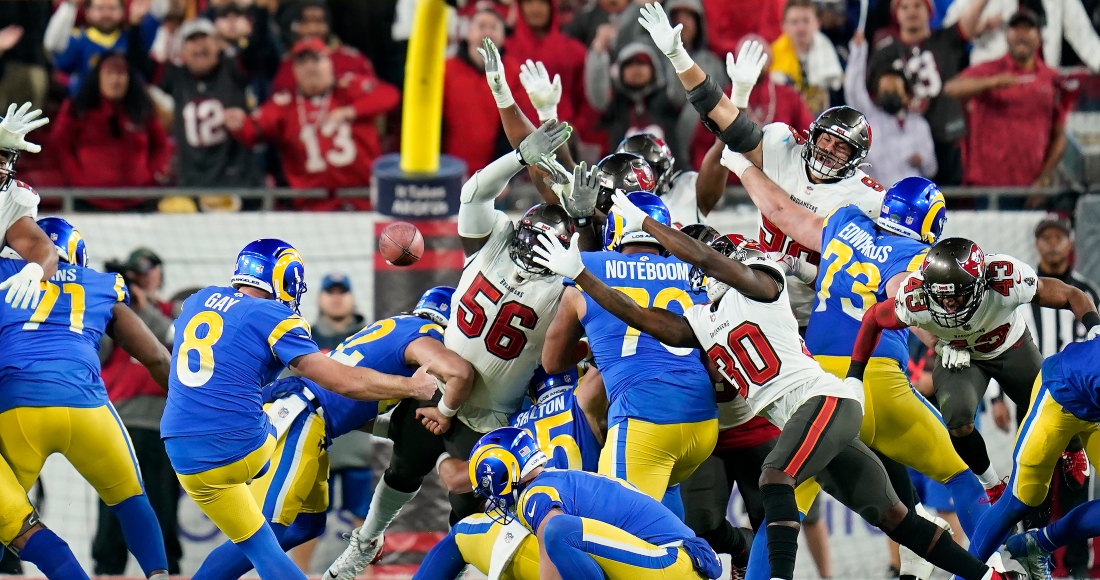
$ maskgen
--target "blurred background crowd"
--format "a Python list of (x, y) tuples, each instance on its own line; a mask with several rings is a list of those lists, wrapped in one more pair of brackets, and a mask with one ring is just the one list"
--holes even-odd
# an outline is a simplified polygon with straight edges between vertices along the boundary
[[(265, 187), (334, 190), (370, 186), (372, 161), (398, 148), (405, 56), (416, 0), (0, 0), (0, 103), (29, 101), (46, 111), (53, 121), (30, 138), (46, 146), (43, 153), (21, 159), (20, 178), (37, 188), (207, 188), (213, 190)], [(1047, 187), (1068, 183), (1058, 170), (1067, 144), (1067, 114), (1100, 108), (1100, 38), (1100, 0), (868, 0), (865, 33), (855, 34), (861, 13), (859, 0), (663, 0), (695, 61), (726, 85), (725, 56), (747, 38), (763, 38), (771, 58), (750, 98), (750, 114), (757, 123), (784, 122), (801, 131), (826, 107), (848, 103), (867, 114), (875, 134), (867, 171), (885, 185), (912, 174), (930, 177), (942, 186)], [(639, 0), (468, 0), (451, 20), (444, 83), (443, 152), (462, 158), (471, 174), (508, 149), (476, 47), (485, 36), (501, 47), (506, 72), (521, 108), (536, 117), (518, 82), (519, 65), (529, 59), (543, 62), (551, 76), (560, 75), (563, 92), (558, 114), (577, 128), (577, 156), (594, 162), (630, 134), (649, 131), (669, 143), (679, 168), (698, 167), (713, 138), (701, 126), (670, 66), (637, 23)], [(82, 199), (80, 210), (193, 211), (191, 199)], [(329, 198), (288, 201), (296, 210), (369, 209), (368, 198)], [(243, 209), (238, 198), (213, 196), (199, 199), (202, 209)], [(1055, 209), (1056, 196), (1022, 198), (1015, 207)], [(955, 207), (981, 207), (981, 201), (952, 198)]]

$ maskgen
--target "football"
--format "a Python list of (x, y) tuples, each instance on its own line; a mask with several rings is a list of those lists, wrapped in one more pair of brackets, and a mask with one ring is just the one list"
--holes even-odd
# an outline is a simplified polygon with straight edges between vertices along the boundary
[(424, 251), (424, 239), (421, 233), (414, 225), (407, 222), (395, 222), (385, 227), (379, 236), (378, 245), (378, 250), (388, 263), (397, 266), (410, 266), (420, 259)]

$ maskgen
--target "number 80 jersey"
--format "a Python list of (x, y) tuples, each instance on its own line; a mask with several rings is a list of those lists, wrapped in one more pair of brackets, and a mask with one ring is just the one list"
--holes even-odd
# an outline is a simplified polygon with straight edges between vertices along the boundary
[(519, 410), (531, 379), (540, 361), (546, 333), (564, 291), (563, 277), (555, 275), (534, 277), (522, 271), (509, 256), (509, 246), (513, 233), (513, 224), (503, 212), (496, 211), (493, 228), (484, 247), (468, 258), (454, 296), (444, 344), (470, 363), (477, 371), (471, 395), (458, 411), (457, 418), (476, 431), (485, 432), (508, 425), (510, 416)]

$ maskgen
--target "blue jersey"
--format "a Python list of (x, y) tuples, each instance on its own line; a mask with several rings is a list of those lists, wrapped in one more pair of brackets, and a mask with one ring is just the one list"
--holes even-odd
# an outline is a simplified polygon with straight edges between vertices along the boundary
[(695, 534), (678, 518), (658, 501), (646, 495), (626, 481), (599, 474), (580, 471), (547, 469), (530, 481), (522, 492), (517, 505), (517, 514), (521, 522), (532, 531), (536, 531), (550, 510), (556, 508), (569, 515), (601, 521), (634, 535), (648, 542), (659, 546), (696, 538)]
[[(714, 389), (697, 349), (668, 347), (649, 335), (632, 328), (585, 295), (586, 313), (582, 320), (594, 358), (604, 380), (609, 402), (609, 425), (617, 424), (627, 417), (659, 424), (668, 424), (704, 421), (717, 417)], [(689, 280), (690, 266), (675, 258), (649, 254), (624, 254), (608, 251), (582, 253), (582, 259), (588, 271), (611, 287), (621, 291), (643, 307), (665, 308), (681, 315), (693, 305), (707, 302), (705, 294), (691, 292)]]
[(265, 404), (292, 395), (297, 395), (304, 401), (319, 406), (325, 422), (326, 449), (334, 439), (349, 432), (360, 428), (377, 417), (379, 406), (378, 401), (360, 401), (348, 398), (327, 390), (311, 380), (303, 377), (288, 376), (269, 383), (262, 389), (262, 397)]
[[(814, 355), (851, 356), (864, 313), (877, 303), (892, 298), (886, 294), (886, 284), (894, 275), (918, 269), (930, 247), (926, 244), (879, 230), (874, 221), (855, 205), (838, 208), (825, 219), (822, 235), (822, 252), (816, 284), (818, 289), (805, 338), (807, 349)], [(904, 369), (908, 361), (908, 329), (898, 330), (885, 330), (872, 356), (895, 359)]]
[[(112, 308), (118, 303), (128, 303), (129, 297), (122, 277), (60, 262), (57, 272), (45, 285), (36, 309), (18, 309), (0, 302), (0, 393), (0, 413), (15, 407), (44, 407), (51, 406), (93, 408), (108, 404), (106, 389), (100, 377), (99, 342), (113, 316)], [(27, 263), (21, 260), (0, 259), (0, 279), (5, 279), (21, 270)]]
[(1092, 422), (1100, 422), (1100, 367), (1097, 363), (1100, 358), (1100, 340), (1094, 339), (1081, 342), (1070, 343), (1060, 352), (1046, 359), (1043, 364), (1041, 373), (1043, 385), (1047, 387), (1053, 399), (1074, 416), (1082, 420)]
[(548, 467), (589, 471), (593, 472), (597, 471), (601, 447), (576, 399), (574, 390), (566, 388), (526, 410), (517, 413), (510, 422), (511, 426), (525, 429), (534, 436), (540, 447), (548, 457)]
[(250, 297), (230, 287), (208, 287), (187, 298), (176, 322), (167, 403), (161, 422), (161, 433), (177, 474), (194, 474), (237, 461), (261, 446), (273, 430), (263, 409), (261, 388), (273, 379), (295, 358), (320, 351), (311, 338), (309, 324), (289, 307), (274, 300)]

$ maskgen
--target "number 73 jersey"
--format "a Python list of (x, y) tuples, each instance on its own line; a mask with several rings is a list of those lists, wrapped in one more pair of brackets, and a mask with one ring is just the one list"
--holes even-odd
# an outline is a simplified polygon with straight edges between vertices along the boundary
[(986, 360), (994, 358), (1006, 352), (1022, 338), (1026, 330), (1026, 324), (1018, 309), (1020, 305), (1030, 303), (1036, 295), (1038, 282), (1037, 275), (1032, 267), (1010, 256), (999, 254), (986, 255), (986, 287), (981, 303), (970, 319), (958, 328), (947, 328), (935, 323), (928, 310), (928, 298), (923, 290), (923, 279), (919, 271), (911, 273), (902, 283), (895, 301), (895, 313), (898, 319), (906, 325), (918, 327), (928, 331), (954, 348), (970, 350), (975, 360)]

